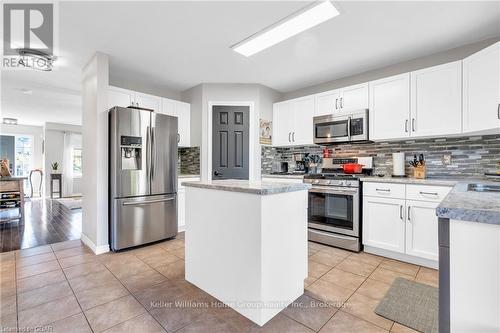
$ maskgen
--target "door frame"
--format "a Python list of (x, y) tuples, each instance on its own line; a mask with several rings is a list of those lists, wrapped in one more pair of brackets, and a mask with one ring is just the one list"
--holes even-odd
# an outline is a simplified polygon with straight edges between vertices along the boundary
[(207, 134), (206, 141), (208, 145), (207, 150), (207, 167), (205, 168), (207, 172), (204, 179), (203, 170), (202, 171), (202, 180), (206, 180), (212, 180), (212, 147), (213, 115), (213, 106), (249, 106), (249, 147), (248, 151), (249, 165), (249, 180), (255, 180), (256, 174), (255, 159), (256, 153), (260, 154), (261, 153), (256, 151), (257, 145), (255, 144), (256, 136), (256, 125), (258, 122), (256, 119), (256, 114), (254, 108), (254, 102), (248, 101), (208, 101), (208, 113)]

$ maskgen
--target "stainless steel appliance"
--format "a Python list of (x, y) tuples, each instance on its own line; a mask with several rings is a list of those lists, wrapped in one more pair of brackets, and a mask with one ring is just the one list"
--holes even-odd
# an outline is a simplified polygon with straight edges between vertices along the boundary
[(287, 173), (288, 173), (288, 162), (276, 161), (272, 163), (272, 173), (276, 174)]
[(323, 173), (306, 175), (303, 183), (310, 183), (313, 187), (309, 190), (308, 209), (308, 234), (309, 240), (359, 252), (361, 248), (361, 184), (359, 180), (359, 175), (351, 174), (344, 174), (340, 172), (342, 164), (349, 163), (358, 163), (364, 165), (364, 173), (370, 174), (372, 169), (372, 158), (352, 158), (342, 159), (324, 158), (323, 163)]
[(126, 108), (114, 107), (109, 112), (109, 140), (110, 236), (111, 249), (115, 251), (172, 237), (177, 234), (177, 118), (156, 113), (151, 110), (130, 107)]
[(314, 134), (314, 143), (323, 145), (328, 144), (347, 142), (365, 141), (369, 141), (369, 130), (368, 123), (369, 113), (367, 109), (359, 111), (334, 115), (318, 116), (313, 118)]

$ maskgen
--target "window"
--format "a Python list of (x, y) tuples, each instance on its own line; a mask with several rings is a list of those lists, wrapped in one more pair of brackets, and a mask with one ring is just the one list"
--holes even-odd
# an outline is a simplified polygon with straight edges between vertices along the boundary
[(72, 155), (73, 175), (73, 177), (81, 177), (82, 175), (82, 149), (80, 148), (73, 148)]

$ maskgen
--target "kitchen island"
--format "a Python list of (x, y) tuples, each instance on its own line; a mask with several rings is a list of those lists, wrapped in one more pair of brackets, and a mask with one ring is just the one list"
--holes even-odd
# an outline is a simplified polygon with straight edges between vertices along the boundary
[(304, 280), (307, 276), (307, 195), (310, 185), (252, 181), (227, 180), (204, 182), (190, 182), (182, 183), (186, 188), (185, 276), (187, 280), (259, 325), (263, 325), (302, 294)]

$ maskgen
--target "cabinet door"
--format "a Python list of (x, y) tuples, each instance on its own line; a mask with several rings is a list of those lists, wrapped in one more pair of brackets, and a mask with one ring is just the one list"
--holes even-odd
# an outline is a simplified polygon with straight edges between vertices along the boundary
[(471, 132), (500, 128), (500, 42), (491, 46), (478, 52), (463, 60), (463, 84), (464, 132)]
[(338, 90), (333, 90), (335, 91), (330, 91), (315, 95), (315, 109), (314, 116), (332, 115), (336, 112), (340, 110), (339, 99), (340, 95)]
[(124, 89), (111, 86), (109, 86), (108, 93), (108, 108), (111, 109), (111, 108), (116, 106), (123, 107), (127, 107), (132, 105), (133, 100), (134, 96), (134, 92)]
[(185, 230), (185, 188), (183, 187), (178, 187), (177, 200), (178, 227), (179, 231)]
[(166, 98), (162, 98), (161, 103), (162, 106), (161, 111), (160, 113), (173, 116), (176, 115), (175, 107), (176, 103), (176, 101)]
[(174, 115), (178, 117), (178, 141), (179, 139), (178, 145), (181, 147), (190, 147), (190, 104), (182, 102), (176, 102), (174, 109), (175, 114)]
[(393, 251), (403, 253), (405, 252), (405, 200), (399, 199), (393, 199), (363, 196), (363, 244), (369, 246)]
[(438, 219), (436, 215), (436, 209), (440, 202), (407, 201), (406, 241), (406, 253), (415, 256), (432, 260), (438, 260)]
[(438, 136), (452, 134), (459, 134), (462, 130), (462, 87), (461, 72), (462, 70), (461, 61), (457, 61), (451, 63), (424, 69), (417, 71), (411, 73), (411, 137), (428, 136)]
[(139, 107), (153, 110), (158, 113), (161, 109), (161, 97), (159, 97), (142, 93), (136, 93), (135, 96), (135, 100)]
[(294, 116), (294, 125), (291, 137), (293, 145), (313, 145), (313, 128), (314, 106), (314, 98), (312, 97), (302, 99), (296, 100), (291, 103), (292, 107), (292, 112)]
[(368, 83), (364, 83), (344, 88), (341, 89), (341, 94), (339, 104), (341, 111), (352, 111), (364, 109), (369, 109), (369, 92)]
[(369, 83), (370, 115), (370, 140), (380, 140), (405, 138), (410, 135), (409, 129), (410, 101), (410, 73), (395, 76), (375, 81)]
[(291, 134), (293, 130), (294, 120), (294, 116), (291, 107), (290, 102), (283, 102), (279, 103), (275, 103), (273, 106), (273, 145), (281, 146), (292, 145)]

